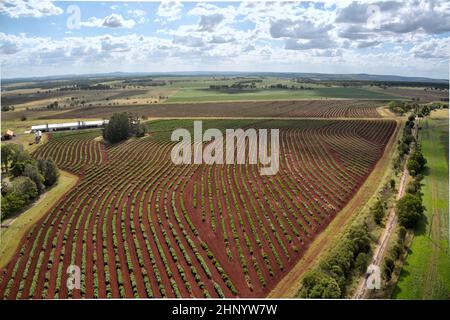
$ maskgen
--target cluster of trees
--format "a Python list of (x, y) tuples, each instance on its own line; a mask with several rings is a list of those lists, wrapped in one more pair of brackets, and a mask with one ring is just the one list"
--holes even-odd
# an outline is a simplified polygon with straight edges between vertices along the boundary
[(419, 104), (415, 103), (412, 103), (408, 101), (403, 101), (395, 100), (390, 102), (388, 106), (390, 111), (398, 115), (402, 115), (412, 110), (416, 110), (419, 108)]
[(426, 104), (418, 104), (417, 102), (403, 101), (394, 100), (390, 102), (388, 106), (390, 110), (394, 113), (398, 115), (402, 115), (406, 113), (411, 111), (419, 117), (424, 117), (429, 115), (433, 110), (438, 109), (448, 108), (448, 103), (437, 102)]
[(423, 178), (423, 171), (427, 162), (421, 151), (420, 146), (417, 145), (411, 155), (407, 164), (407, 168), (410, 174), (414, 179), (407, 184), (405, 196), (400, 199), (397, 203), (397, 213), (400, 225), (406, 228), (410, 228), (412, 229), (416, 227), (422, 218), (425, 208), (422, 203), (421, 182)]
[(58, 109), (59, 106), (58, 101), (54, 101), (54, 102), (47, 105), (47, 109), (53, 109), (51, 110), (55, 109)]
[(397, 231), (397, 238), (395, 242), (389, 249), (384, 260), (383, 267), (383, 273), (386, 281), (390, 281), (395, 268), (395, 262), (401, 257), (405, 250), (405, 243), (407, 231), (405, 227), (400, 226)]
[(117, 143), (121, 141), (125, 140), (132, 136), (141, 137), (145, 135), (146, 131), (145, 125), (140, 123), (140, 119), (136, 116), (129, 113), (114, 113), (110, 119), (108, 124), (106, 124), (103, 130), (103, 138), (111, 143)]
[(385, 216), (386, 210), (387, 210), (387, 206), (386, 202), (381, 200), (382, 199), (378, 199), (375, 203), (370, 209), (372, 215), (374, 220), (377, 225), (381, 225)]
[(425, 208), (422, 204), (422, 200), (419, 196), (407, 193), (397, 202), (396, 210), (398, 218), (400, 225), (406, 228), (415, 228), (422, 217)]
[(300, 86), (295, 86), (293, 85), (289, 86), (285, 84), (275, 84), (269, 86), (269, 89), (277, 89), (294, 90), (310, 90), (314, 89), (310, 87), (306, 87), (302, 85)]
[(394, 167), (396, 170), (400, 170), (403, 162), (404, 157), (410, 152), (411, 144), (416, 142), (416, 140), (412, 133), (412, 129), (414, 128), (415, 124), (414, 119), (415, 121), (415, 115), (410, 115), (404, 126), (402, 136), (398, 142), (398, 157), (394, 162)]
[(34, 160), (21, 146), (14, 144), (1, 145), (1, 159), (2, 169), (5, 173), (6, 178), (2, 179), (1, 190), (1, 218), (3, 219), (17, 212), (27, 205), (45, 191), (46, 188), (52, 186), (57, 182), (59, 175), (58, 168), (52, 159), (44, 159)]
[(220, 85), (210, 85), (209, 88), (211, 90), (218, 90), (237, 89), (256, 89), (256, 84), (253, 82), (249, 83), (245, 82), (237, 82), (230, 85), (224, 85), (226, 84)]
[(407, 164), (407, 168), (411, 176), (415, 177), (419, 174), (422, 174), (425, 168), (427, 161), (423, 155), (421, 151), (420, 146), (416, 146), (409, 159)]
[(13, 111), (15, 110), (15, 107), (11, 105), (12, 106), (4, 105), (6, 106), (2, 106), (1, 109), (2, 112)]
[(371, 241), (369, 231), (369, 227), (365, 224), (352, 226), (335, 248), (320, 264), (318, 268), (314, 269), (306, 274), (302, 281), (302, 288), (298, 294), (304, 298), (341, 298), (345, 296), (348, 285), (353, 275), (365, 271), (369, 260), (370, 247)]
[(59, 91), (63, 91), (82, 90), (106, 90), (113, 89), (113, 87), (109, 85), (101, 84), (92, 84), (94, 85), (81, 83), (79, 84), (75, 84), (71, 86), (65, 86), (58, 89)]

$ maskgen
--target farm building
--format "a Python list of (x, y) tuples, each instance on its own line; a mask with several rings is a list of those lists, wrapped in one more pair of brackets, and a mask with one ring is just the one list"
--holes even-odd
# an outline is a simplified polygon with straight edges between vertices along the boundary
[(65, 123), (55, 124), (51, 124), (35, 125), (30, 128), (32, 132), (40, 130), (40, 131), (47, 132), (55, 131), (70, 130), (91, 129), (95, 128), (99, 128), (103, 127), (103, 125), (108, 123), (110, 121), (106, 120), (100, 120), (98, 121), (81, 121)]
[(5, 133), (1, 135), (1, 139), (2, 141), (5, 140), (9, 140), (13, 138), (14, 136), (15, 138), (15, 136), (14, 132), (8, 129)]

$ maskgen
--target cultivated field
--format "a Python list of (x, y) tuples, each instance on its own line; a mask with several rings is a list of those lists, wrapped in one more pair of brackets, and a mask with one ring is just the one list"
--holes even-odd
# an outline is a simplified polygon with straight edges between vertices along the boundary
[[(257, 165), (191, 165), (175, 166), (170, 160), (170, 151), (174, 143), (167, 139), (172, 129), (179, 127), (192, 127), (192, 121), (182, 120), (149, 122), (154, 132), (149, 136), (110, 146), (98, 142), (99, 131), (76, 133), (54, 134), (49, 141), (34, 153), (35, 158), (52, 156), (60, 167), (80, 176), (80, 180), (25, 236), (13, 258), (0, 274), (0, 298), (133, 297), (264, 297), (295, 264), (301, 258), (308, 246), (355, 194), (383, 152), (385, 146), (397, 126), (394, 120), (320, 120), (274, 121), (250, 120), (233, 121), (235, 127), (280, 128), (280, 172), (274, 176), (260, 176)], [(73, 263), (81, 267), (82, 289), (70, 293), (65, 285), (67, 279), (66, 268)], [(230, 128), (230, 121), (213, 120), (204, 122), (204, 127)]]
[(345, 117), (356, 118), (361, 117), (374, 118), (381, 117), (376, 109), (384, 103), (377, 101), (353, 100), (327, 100), (282, 101), (265, 101), (257, 102), (253, 101), (241, 102), (205, 103), (171, 104), (139, 105), (128, 106), (80, 108), (63, 112), (58, 114), (46, 115), (40, 116), (38, 112), (32, 114), (40, 119), (61, 119), (82, 117), (85, 118), (96, 118), (108, 117), (115, 112), (130, 112), (142, 116), (159, 118), (160, 117), (245, 117), (249, 118), (256, 117), (308, 117), (328, 118)]

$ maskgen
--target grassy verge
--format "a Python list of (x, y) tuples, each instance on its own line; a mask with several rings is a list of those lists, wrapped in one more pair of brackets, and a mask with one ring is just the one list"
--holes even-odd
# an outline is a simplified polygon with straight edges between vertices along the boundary
[(426, 208), (425, 217), (415, 233), (410, 250), (392, 298), (401, 299), (450, 299), (450, 266), (449, 243), (449, 229), (448, 148), (448, 110), (439, 110), (432, 113), (429, 119), (424, 120), (421, 125), (422, 129), (420, 135), (422, 150), (427, 162), (428, 169), (423, 180), (423, 202)]
[(1, 228), (0, 241), (0, 269), (4, 267), (12, 257), (20, 243), (21, 240), (31, 226), (37, 222), (43, 217), (50, 207), (56, 204), (61, 197), (77, 183), (78, 177), (61, 170), (60, 171), (60, 177), (57, 185), (48, 190), (44, 195), (27, 210), (17, 216), (8, 228)]

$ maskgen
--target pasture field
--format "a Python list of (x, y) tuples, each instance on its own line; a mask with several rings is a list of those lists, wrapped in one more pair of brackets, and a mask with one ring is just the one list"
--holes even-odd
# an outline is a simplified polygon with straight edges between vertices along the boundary
[(426, 208), (425, 218), (415, 233), (409, 253), (393, 296), (397, 299), (450, 299), (450, 282), (449, 219), (448, 142), (449, 127), (448, 122), (448, 110), (439, 110), (432, 113), (429, 119), (421, 121), (420, 141), (424, 155), (427, 160), (427, 169), (423, 183), (423, 202)]
[[(25, 235), (12, 259), (0, 273), (0, 298), (137, 297), (261, 297), (266, 295), (298, 261), (315, 238), (353, 197), (381, 156), (387, 143), (397, 126), (396, 121), (383, 119), (365, 120), (248, 120), (208, 120), (204, 122), (204, 129), (209, 127), (280, 128), (280, 172), (274, 176), (261, 176), (257, 165), (174, 165), (169, 158), (174, 143), (167, 139), (171, 128), (192, 128), (192, 120), (155, 121), (148, 124), (154, 130), (150, 135), (114, 145), (104, 145), (95, 138), (101, 133), (95, 130), (77, 134), (71, 133), (53, 134), (47, 142), (34, 152), (34, 157), (53, 157), (59, 166), (80, 177), (79, 182), (62, 197)], [(80, 265), (82, 290), (68, 291), (65, 285), (67, 279), (66, 268), (72, 264)]]
[(253, 100), (274, 100), (319, 99), (365, 99), (392, 100), (397, 98), (396, 95), (373, 91), (365, 88), (325, 87), (319, 87), (307, 90), (283, 90), (275, 89), (265, 90), (258, 88), (246, 91), (226, 92), (219, 90), (212, 90), (207, 87), (188, 87), (178, 91), (164, 102), (169, 103), (181, 103), (204, 102), (232, 101)]

